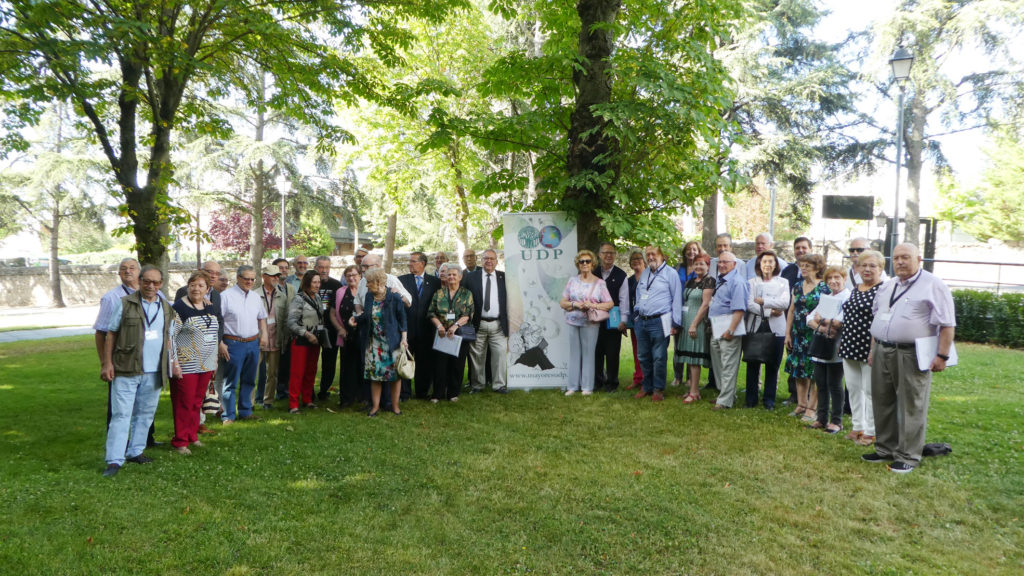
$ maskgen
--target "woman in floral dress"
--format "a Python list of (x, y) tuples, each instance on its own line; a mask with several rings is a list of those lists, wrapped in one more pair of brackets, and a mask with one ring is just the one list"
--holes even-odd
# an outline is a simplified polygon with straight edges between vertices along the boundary
[(787, 331), (785, 346), (789, 352), (784, 370), (794, 378), (797, 389), (797, 408), (789, 415), (802, 417), (810, 423), (816, 419), (817, 399), (817, 391), (809, 384), (814, 372), (814, 364), (809, 352), (813, 330), (806, 325), (808, 316), (817, 306), (821, 295), (832, 293), (820, 276), (825, 268), (825, 258), (817, 254), (806, 254), (797, 260), (803, 278), (794, 285), (793, 295), (787, 317)]

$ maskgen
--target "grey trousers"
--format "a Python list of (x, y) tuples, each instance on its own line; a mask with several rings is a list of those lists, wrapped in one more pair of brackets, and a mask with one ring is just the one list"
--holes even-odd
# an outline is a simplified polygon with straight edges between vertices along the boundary
[(586, 322), (584, 326), (567, 326), (569, 334), (570, 350), (568, 368), (568, 390), (576, 391), (580, 390), (589, 392), (594, 390), (595, 360), (596, 348), (599, 336), (600, 323)]
[(732, 340), (712, 339), (710, 345), (710, 354), (713, 368), (715, 372), (720, 393), (716, 401), (717, 404), (729, 408), (733, 406), (736, 396), (738, 371), (740, 363), (742, 350), (742, 337), (733, 337)]
[(470, 343), (470, 355), (472, 362), (471, 385), (474, 390), (483, 390), (486, 386), (486, 362), (488, 349), (490, 351), (492, 386), (494, 390), (504, 389), (506, 385), (506, 361), (508, 346), (507, 338), (502, 331), (500, 321), (492, 321), (482, 320), (477, 331), (477, 340)]
[(932, 372), (918, 370), (915, 350), (885, 347), (879, 344), (875, 346), (871, 374), (871, 384), (874, 420), (876, 435), (876, 452), (883, 456), (892, 456), (894, 460), (917, 466), (921, 461), (925, 438)]

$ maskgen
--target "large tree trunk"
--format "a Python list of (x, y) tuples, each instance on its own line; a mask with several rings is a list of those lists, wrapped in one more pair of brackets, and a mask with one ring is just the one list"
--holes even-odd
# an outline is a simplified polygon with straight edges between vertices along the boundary
[(716, 254), (715, 244), (717, 236), (719, 232), (717, 226), (717, 212), (719, 193), (715, 191), (705, 198), (702, 209), (702, 247), (708, 253), (713, 255)]
[(387, 224), (386, 241), (385, 243), (384, 270), (390, 274), (392, 269), (396, 236), (397, 218), (397, 209), (388, 215)]
[(62, 215), (61, 216), (59, 200), (60, 196), (59, 190), (54, 193), (54, 203), (51, 214), (50, 233), (49, 260), (49, 280), (51, 292), (51, 307), (60, 308), (66, 307), (62, 297), (61, 279), (58, 256), (59, 252), (59, 234)]
[[(196, 248), (196, 268), (197, 270), (202, 268), (202, 237), (198, 232), (195, 236)], [(195, 218), (197, 228), (202, 229), (200, 219), (201, 213), (201, 209), (197, 204)]]
[(449, 146), (448, 155), (450, 164), (453, 170), (454, 178), (454, 185), (456, 196), (456, 226), (458, 242), (462, 244), (460, 248), (460, 252), (466, 248), (469, 244), (468, 229), (469, 210), (466, 189), (462, 182), (463, 174), (459, 163), (460, 159), (460, 151), (458, 139), (453, 139)]
[[(576, 95), (568, 137), (567, 169), (571, 182), (565, 194), (564, 203), (566, 210), (577, 216), (577, 241), (580, 248), (596, 249), (602, 235), (598, 214), (599, 210), (609, 207), (610, 203), (605, 193), (606, 189), (616, 181), (618, 173), (617, 154), (617, 141), (603, 132), (605, 121), (593, 114), (593, 106), (611, 102), (612, 80), (608, 59), (614, 47), (614, 37), (612, 29), (621, 5), (619, 0), (578, 0), (577, 11), (581, 25), (577, 58), (573, 71), (573, 79)], [(599, 184), (593, 179), (611, 171), (611, 177)]]
[(907, 175), (906, 221), (904, 232), (904, 241), (920, 246), (920, 191), (923, 162), (923, 148), (925, 127), (928, 113), (923, 97), (919, 92), (915, 91), (910, 103), (907, 126), (903, 136), (906, 149)]
[[(254, 185), (254, 195), (252, 204), (250, 208), (251, 217), (250, 244), (250, 260), (253, 267), (259, 272), (265, 251), (263, 214), (266, 191), (266, 173), (264, 163), (261, 158), (252, 169)], [(258, 95), (259, 99), (255, 129), (255, 142), (263, 142), (265, 138), (266, 117), (264, 106), (266, 90), (266, 82), (265, 75), (261, 71), (258, 75)]]

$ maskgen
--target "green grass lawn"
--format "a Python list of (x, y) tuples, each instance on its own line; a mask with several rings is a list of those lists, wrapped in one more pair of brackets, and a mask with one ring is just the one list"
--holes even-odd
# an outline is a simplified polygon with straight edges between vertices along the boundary
[[(1023, 352), (961, 344), (961, 366), (934, 378), (928, 440), (952, 443), (953, 455), (925, 461), (915, 473), (901, 477), (858, 458), (865, 450), (841, 438), (807, 430), (783, 412), (738, 409), (715, 414), (707, 401), (686, 407), (677, 387), (663, 404), (632, 400), (630, 393), (565, 398), (555, 391), (464, 396), (458, 404), (407, 403), (402, 417), (318, 411), (293, 417), (280, 409), (263, 413), (260, 422), (236, 423), (185, 458), (164, 449), (148, 451), (157, 461), (147, 466), (128, 464), (115, 479), (102, 478), (105, 396), (90, 336), (0, 345), (0, 574), (722, 574), (1021, 574), (1024, 570), (1024, 411)], [(172, 430), (169, 398), (164, 394), (157, 416), (157, 439), (167, 440)]]

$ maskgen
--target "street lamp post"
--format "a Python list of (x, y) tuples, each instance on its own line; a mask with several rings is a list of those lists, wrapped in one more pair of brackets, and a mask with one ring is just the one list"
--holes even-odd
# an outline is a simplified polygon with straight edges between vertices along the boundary
[(281, 239), (280, 258), (285, 258), (286, 246), (286, 217), (285, 213), (286, 207), (286, 198), (290, 182), (283, 169), (277, 179), (277, 185), (281, 198)]
[(890, 261), (890, 275), (894, 276), (894, 265), (892, 257), (892, 253), (898, 243), (899, 205), (899, 194), (901, 174), (902, 158), (905, 83), (909, 77), (914, 60), (914, 56), (900, 45), (889, 60), (893, 76), (899, 85), (898, 116), (896, 139), (897, 148), (896, 155), (896, 184), (893, 223), (889, 257)]

